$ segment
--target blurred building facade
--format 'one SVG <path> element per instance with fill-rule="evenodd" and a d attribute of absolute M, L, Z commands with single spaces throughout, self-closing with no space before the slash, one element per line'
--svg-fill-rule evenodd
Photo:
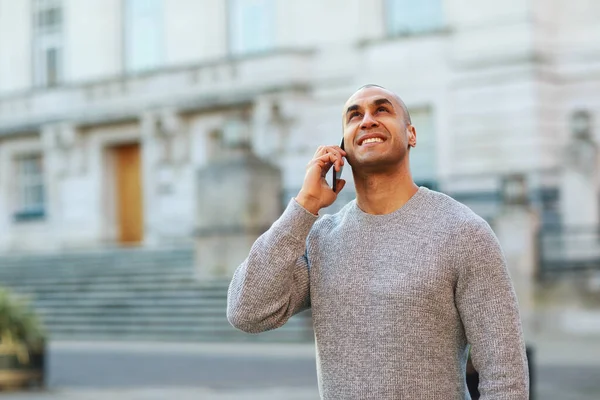
<path fill-rule="evenodd" d="M 523 206 L 536 212 L 541 226 L 572 221 L 576 225 L 598 223 L 596 144 L 599 138 L 600 102 L 600 4 L 585 0 L 520 1 L 496 2 L 489 0 L 305 0 L 0 0 L 0 253 L 141 244 L 148 247 L 191 239 L 197 225 L 197 198 L 208 188 L 197 185 L 196 172 L 228 154 L 228 148 L 247 141 L 256 155 L 278 167 L 283 176 L 282 207 L 301 186 L 306 164 L 319 144 L 338 144 L 341 131 L 341 107 L 352 92 L 365 83 L 376 83 L 399 93 L 409 107 L 419 142 L 410 157 L 416 182 L 453 195 L 493 223 L 513 190 L 523 191 Z M 343 172 L 350 182 L 335 209 L 353 197 L 350 167 Z M 227 185 L 223 185 L 223 200 L 228 201 Z"/>

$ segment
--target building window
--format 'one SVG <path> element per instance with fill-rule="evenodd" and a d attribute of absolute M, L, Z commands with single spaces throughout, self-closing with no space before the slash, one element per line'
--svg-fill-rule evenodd
<path fill-rule="evenodd" d="M 386 0 L 386 6 L 387 30 L 389 35 L 393 36 L 420 33 L 438 30 L 443 27 L 443 13 L 442 0 L 421 0 L 417 1 L 411 0 Z"/>
<path fill-rule="evenodd" d="M 436 138 L 433 120 L 433 114 L 430 108 L 422 108 L 410 111 L 412 123 L 417 132 L 417 147 L 410 149 L 410 155 L 411 171 L 416 183 L 420 185 L 429 187 L 431 189 L 436 189 L 438 177 L 437 174 L 437 153 Z"/>
<path fill-rule="evenodd" d="M 273 0 L 230 0 L 229 24 L 230 30 L 230 44 L 231 52 L 236 55 L 268 51 L 274 47 L 274 26 L 275 4 Z"/>
<path fill-rule="evenodd" d="M 164 56 L 164 25 L 163 0 L 126 0 L 125 5 L 125 67 L 128 72 L 139 72 L 157 68 L 162 64 Z"/>
<path fill-rule="evenodd" d="M 19 220 L 44 217 L 45 203 L 43 172 L 43 161 L 41 155 L 28 155 L 26 156 L 21 156 L 16 159 L 16 219 Z"/>
<path fill-rule="evenodd" d="M 63 79 L 62 72 L 63 34 L 62 36 L 63 14 L 61 0 L 33 0 L 33 43 L 34 81 L 36 86 L 47 87 L 57 86 Z"/>

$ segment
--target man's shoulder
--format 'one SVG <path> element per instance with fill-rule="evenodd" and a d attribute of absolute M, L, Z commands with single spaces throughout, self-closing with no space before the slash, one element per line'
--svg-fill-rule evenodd
<path fill-rule="evenodd" d="M 347 219 L 349 212 L 352 207 L 355 200 L 351 200 L 340 209 L 336 212 L 332 213 L 326 213 L 320 216 L 313 226 L 310 234 L 315 234 L 324 233 L 329 231 L 342 224 Z"/>
<path fill-rule="evenodd" d="M 458 253 L 462 253 L 463 251 L 470 252 L 477 248 L 484 248 L 491 251 L 499 248 L 499 243 L 495 233 L 488 222 L 468 207 L 448 195 L 438 192 L 430 191 L 431 195 L 435 197 L 439 212 L 436 216 L 437 221 L 435 223 L 445 225 L 445 232 L 451 232 L 450 243 L 458 249 Z"/>
<path fill-rule="evenodd" d="M 457 229 L 471 231 L 475 230 L 476 231 L 489 226 L 486 220 L 477 214 L 470 208 L 466 205 L 458 201 L 449 195 L 444 193 L 433 190 L 428 190 L 428 196 L 433 207 L 435 210 L 435 218 L 437 219 L 453 225 Z"/>

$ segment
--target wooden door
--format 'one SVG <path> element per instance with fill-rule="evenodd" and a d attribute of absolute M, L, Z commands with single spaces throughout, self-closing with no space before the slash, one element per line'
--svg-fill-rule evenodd
<path fill-rule="evenodd" d="M 117 201 L 116 199 L 119 238 L 119 242 L 123 244 L 133 244 L 141 242 L 143 238 L 143 210 L 141 176 L 141 160 L 140 147 L 138 143 L 129 145 L 120 146 L 115 149 L 116 167 L 116 189 Z"/>

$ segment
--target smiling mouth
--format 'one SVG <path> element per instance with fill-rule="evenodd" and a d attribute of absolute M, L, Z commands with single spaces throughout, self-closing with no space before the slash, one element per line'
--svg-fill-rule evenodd
<path fill-rule="evenodd" d="M 381 143 L 385 141 L 381 138 L 377 137 L 372 137 L 362 140 L 359 144 L 359 146 L 375 143 Z"/>

